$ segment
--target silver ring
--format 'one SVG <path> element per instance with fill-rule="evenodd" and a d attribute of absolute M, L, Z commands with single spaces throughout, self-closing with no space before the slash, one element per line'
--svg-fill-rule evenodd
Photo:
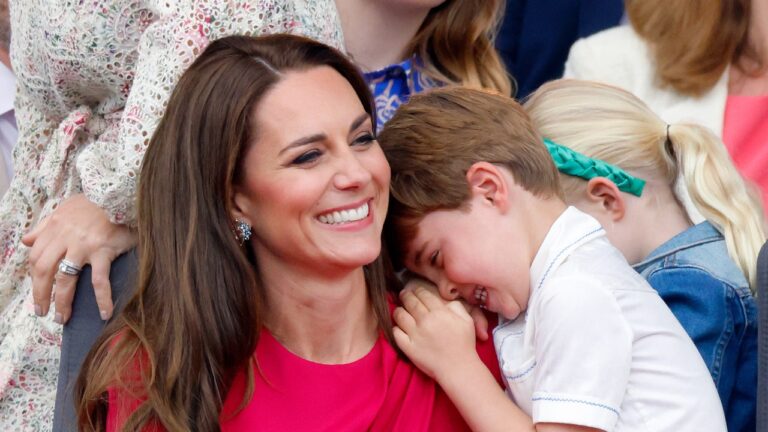
<path fill-rule="evenodd" d="M 58 267 L 58 271 L 63 274 L 69 275 L 76 276 L 82 271 L 82 267 L 81 267 L 66 259 L 62 259 L 59 263 Z"/>

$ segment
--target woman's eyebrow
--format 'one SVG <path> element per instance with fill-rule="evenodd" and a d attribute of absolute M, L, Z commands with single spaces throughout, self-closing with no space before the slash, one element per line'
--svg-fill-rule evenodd
<path fill-rule="evenodd" d="M 349 132 L 351 133 L 363 124 L 366 120 L 370 118 L 368 113 L 363 113 L 354 120 L 351 125 L 350 128 Z"/>
<path fill-rule="evenodd" d="M 300 138 L 294 141 L 279 151 L 278 155 L 282 154 L 286 151 L 293 148 L 299 147 L 310 144 L 316 142 L 325 140 L 328 137 L 324 134 L 320 133 L 321 134 L 315 134 L 308 136 Z"/>

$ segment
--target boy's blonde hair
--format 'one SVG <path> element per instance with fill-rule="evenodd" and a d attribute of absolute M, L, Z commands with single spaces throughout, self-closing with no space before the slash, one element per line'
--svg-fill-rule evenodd
<path fill-rule="evenodd" d="M 524 104 L 535 126 L 545 137 L 595 159 L 599 159 L 631 172 L 659 179 L 674 189 L 679 176 L 684 187 L 675 194 L 682 204 L 689 202 L 724 234 L 729 253 L 753 286 L 755 282 L 757 253 L 765 240 L 762 206 L 735 168 L 722 142 L 706 128 L 692 124 L 675 124 L 669 126 L 632 94 L 616 87 L 587 81 L 571 80 L 557 80 L 543 85 Z M 563 175 L 561 180 L 567 196 L 579 193 L 586 188 L 586 182 L 579 178 Z"/>
<path fill-rule="evenodd" d="M 470 190 L 465 174 L 474 163 L 482 161 L 493 163 L 508 169 L 517 184 L 533 194 L 544 197 L 556 196 L 563 198 L 558 173 L 545 146 L 522 107 L 511 98 L 487 91 L 458 87 L 447 87 L 429 91 L 415 96 L 398 110 L 379 135 L 379 141 L 392 168 L 391 193 L 388 221 L 395 226 L 394 239 L 411 240 L 416 233 L 416 224 L 428 213 L 436 210 L 464 208 L 470 197 Z M 406 244 L 398 240 L 397 247 L 389 252 L 395 253 Z"/>

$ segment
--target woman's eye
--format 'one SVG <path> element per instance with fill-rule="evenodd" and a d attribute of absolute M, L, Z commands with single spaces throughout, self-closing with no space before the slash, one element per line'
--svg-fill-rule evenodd
<path fill-rule="evenodd" d="M 366 133 L 358 137 L 353 141 L 352 145 L 367 145 L 371 143 L 375 140 L 375 138 L 372 133 Z"/>
<path fill-rule="evenodd" d="M 299 156 L 292 161 L 292 164 L 296 165 L 300 165 L 309 163 L 315 160 L 320 157 L 322 153 L 318 150 L 314 149 L 316 150 L 311 150 L 304 153 Z"/>

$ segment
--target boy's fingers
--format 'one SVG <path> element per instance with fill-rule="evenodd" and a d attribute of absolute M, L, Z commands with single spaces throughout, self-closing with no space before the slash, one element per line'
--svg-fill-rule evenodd
<path fill-rule="evenodd" d="M 410 350 L 411 346 L 411 341 L 407 334 L 399 327 L 395 326 L 393 329 L 393 334 L 395 342 L 400 349 L 407 355 Z"/>
<path fill-rule="evenodd" d="M 419 286 L 414 289 L 414 293 L 419 300 L 423 303 L 428 310 L 433 310 L 438 309 L 444 306 L 447 302 L 440 297 L 436 292 L 429 288 L 423 286 Z"/>
<path fill-rule="evenodd" d="M 476 336 L 479 340 L 484 341 L 488 340 L 489 337 L 488 332 L 488 322 L 487 318 L 483 312 L 479 307 L 475 307 L 470 309 L 469 314 L 473 320 L 476 334 Z"/>
<path fill-rule="evenodd" d="M 416 326 L 416 323 L 414 319 L 405 309 L 401 307 L 397 307 L 393 313 L 393 318 L 397 326 L 407 333 L 411 333 Z"/>
<path fill-rule="evenodd" d="M 416 294 L 410 290 L 403 290 L 400 296 L 403 306 L 408 313 L 417 321 L 424 317 L 429 311 Z"/>

